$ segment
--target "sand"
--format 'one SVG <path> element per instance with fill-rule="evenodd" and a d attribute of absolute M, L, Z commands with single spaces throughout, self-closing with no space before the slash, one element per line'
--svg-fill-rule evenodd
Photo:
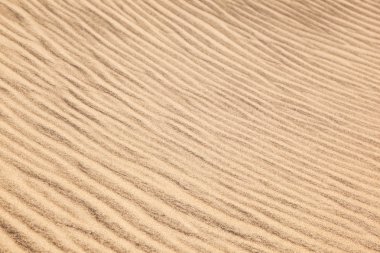
<path fill-rule="evenodd" d="M 300 0 L 145 0 L 0 0 L 0 252 L 272 252 L 321 252 L 362 253 L 380 252 L 380 6 L 379 1 L 331 0 L 304 1 Z"/>

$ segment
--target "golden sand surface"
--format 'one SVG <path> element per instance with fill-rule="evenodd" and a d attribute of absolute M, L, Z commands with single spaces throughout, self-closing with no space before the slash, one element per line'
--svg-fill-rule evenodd
<path fill-rule="evenodd" d="M 0 0 L 0 252 L 120 252 L 174 252 L 249 253 L 282 252 L 371 253 L 380 252 L 380 1 L 373 0 L 69 0 Z"/>

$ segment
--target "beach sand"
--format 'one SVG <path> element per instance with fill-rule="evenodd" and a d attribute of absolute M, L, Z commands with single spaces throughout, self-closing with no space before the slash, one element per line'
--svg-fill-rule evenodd
<path fill-rule="evenodd" d="M 90 0 L 0 0 L 0 252 L 216 252 L 289 252 L 372 253 L 380 251 L 380 5 L 378 1 L 324 0 L 309 1 L 295 0 Z"/>

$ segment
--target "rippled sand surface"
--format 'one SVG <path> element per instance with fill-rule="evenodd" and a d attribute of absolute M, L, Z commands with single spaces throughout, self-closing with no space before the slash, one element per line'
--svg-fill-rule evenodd
<path fill-rule="evenodd" d="M 371 253 L 380 252 L 380 2 L 375 0 L 318 0 L 314 1 L 288 0 L 0 0 L 0 252 L 121 252 L 233 252 L 290 252 Z"/>

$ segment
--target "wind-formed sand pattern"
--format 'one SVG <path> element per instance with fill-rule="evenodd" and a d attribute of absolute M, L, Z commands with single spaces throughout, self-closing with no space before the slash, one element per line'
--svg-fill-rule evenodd
<path fill-rule="evenodd" d="M 264 252 L 292 252 L 369 253 L 380 252 L 380 2 L 375 0 L 309 0 L 56 0 L 0 0 L 0 252 L 133 252 Z"/>

